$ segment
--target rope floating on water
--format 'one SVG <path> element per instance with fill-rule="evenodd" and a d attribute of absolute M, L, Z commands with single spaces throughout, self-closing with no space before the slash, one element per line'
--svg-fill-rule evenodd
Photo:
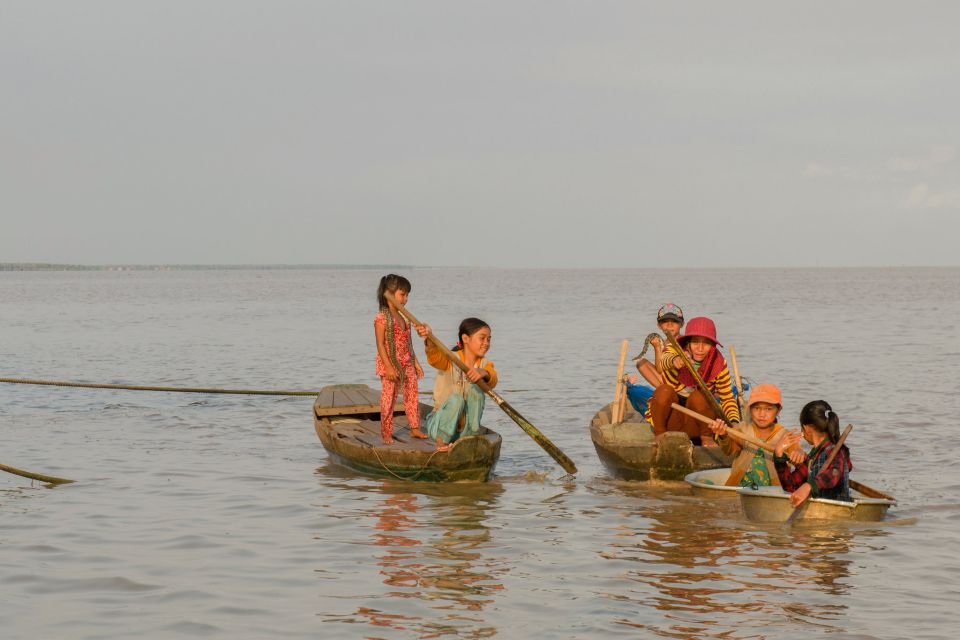
<path fill-rule="evenodd" d="M 236 389 L 174 387 L 130 385 L 87 383 L 68 381 L 60 381 L 6 378 L 0 378 L 0 382 L 4 383 L 69 387 L 164 392 L 219 394 L 246 395 L 300 396 L 317 396 L 319 391 L 252 390 Z"/>
<path fill-rule="evenodd" d="M 299 391 L 281 390 L 258 390 L 236 389 L 176 387 L 87 383 L 78 382 L 12 378 L 0 378 L 0 383 L 86 388 L 183 393 L 251 395 L 290 396 L 317 396 L 321 392 L 306 390 Z M 431 395 L 432 391 L 422 391 L 419 395 Z M 516 392 L 521 392 L 527 390 L 512 390 Z"/>

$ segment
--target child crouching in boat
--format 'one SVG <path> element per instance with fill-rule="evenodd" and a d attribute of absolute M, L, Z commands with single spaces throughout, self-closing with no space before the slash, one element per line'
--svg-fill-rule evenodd
<path fill-rule="evenodd" d="M 673 409 L 671 405 L 677 403 L 703 415 L 713 418 L 719 418 L 713 408 L 713 403 L 697 388 L 695 379 L 672 346 L 668 345 L 660 360 L 660 372 L 665 382 L 655 390 L 649 404 L 652 426 L 656 435 L 671 431 L 684 431 L 695 445 L 717 446 L 713 432 L 693 418 Z M 739 423 L 740 417 L 739 407 L 732 391 L 731 377 L 725 360 L 717 347 L 722 346 L 717 339 L 715 324 L 710 318 L 699 317 L 689 320 L 685 333 L 676 340 L 693 364 L 708 390 L 718 400 L 726 420 Z"/>
<path fill-rule="evenodd" d="M 730 430 L 721 419 L 717 419 L 708 427 L 720 437 L 719 443 L 724 453 L 728 455 L 739 454 L 733 462 L 731 472 L 726 482 L 726 486 L 779 486 L 779 476 L 774 461 L 773 453 L 748 442 L 740 441 L 729 435 Z M 772 384 L 759 384 L 751 390 L 748 405 L 750 416 L 750 422 L 738 424 L 734 430 L 765 442 L 775 447 L 786 434 L 786 429 L 777 422 L 782 406 L 782 399 L 780 390 Z"/>
<path fill-rule="evenodd" d="M 794 430 L 787 433 L 776 446 L 775 464 L 781 484 L 785 490 L 791 493 L 791 503 L 796 507 L 809 497 L 846 501 L 852 501 L 849 490 L 849 473 L 853 468 L 848 448 L 843 445 L 828 467 L 824 464 L 832 454 L 839 437 L 839 418 L 826 401 L 816 400 L 805 405 L 800 413 L 801 433 Z M 802 437 L 813 446 L 809 454 L 804 454 L 797 445 Z"/>
<path fill-rule="evenodd" d="M 446 354 L 429 340 L 425 340 L 425 347 L 428 363 L 439 371 L 433 391 L 434 408 L 426 418 L 428 436 L 434 439 L 438 451 L 448 451 L 452 442 L 461 437 L 480 434 L 480 423 L 485 402 L 485 394 L 475 383 L 483 379 L 490 388 L 496 387 L 498 379 L 493 363 L 484 357 L 490 347 L 491 333 L 489 325 L 482 320 L 473 317 L 462 320 L 458 330 L 458 343 L 451 351 L 469 368 L 466 373 L 452 363 Z M 422 325 L 416 329 L 420 336 L 426 338 L 431 332 L 429 325 Z"/>
<path fill-rule="evenodd" d="M 627 397 L 634 409 L 641 415 L 645 415 L 648 411 L 648 403 L 655 389 L 664 382 L 657 367 L 654 363 L 658 364 L 663 352 L 663 345 L 659 335 L 654 334 L 649 343 L 654 349 L 654 358 L 653 363 L 641 356 L 634 359 L 638 372 L 650 385 L 639 384 L 636 376 L 632 376 L 626 387 Z M 684 324 L 683 313 L 679 306 L 668 302 L 658 310 L 657 319 L 658 328 L 666 334 L 669 334 L 676 338 Z"/>

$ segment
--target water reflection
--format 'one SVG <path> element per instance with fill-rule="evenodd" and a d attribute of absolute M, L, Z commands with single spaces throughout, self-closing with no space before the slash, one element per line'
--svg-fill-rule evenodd
<path fill-rule="evenodd" d="M 628 522 L 612 535 L 601 557 L 628 564 L 622 576 L 633 585 L 603 596 L 633 605 L 617 622 L 662 637 L 770 637 L 780 633 L 795 634 L 798 628 L 842 630 L 847 608 L 842 597 L 849 594 L 854 555 L 874 550 L 879 539 L 887 535 L 881 527 L 861 528 L 842 523 L 758 526 L 743 519 L 737 500 L 693 497 L 683 487 L 641 486 L 637 483 L 600 483 L 588 488 L 593 492 L 613 498 L 607 507 L 618 512 L 620 522 Z M 651 620 L 649 613 L 641 617 L 631 611 L 645 611 L 652 607 L 663 615 Z"/>
<path fill-rule="evenodd" d="M 420 638 L 447 636 L 467 638 L 481 638 L 496 635 L 497 629 L 485 624 L 481 613 L 504 587 L 499 578 L 507 569 L 505 560 L 491 556 L 491 531 L 486 523 L 489 510 L 494 509 L 503 489 L 499 483 L 451 485 L 435 485 L 385 480 L 371 482 L 364 489 L 380 495 L 375 505 L 367 505 L 365 515 L 369 522 L 369 544 L 376 549 L 371 558 L 381 576 L 385 591 L 360 597 L 361 603 L 350 616 L 338 617 L 335 621 L 366 624 L 379 628 L 378 634 L 388 630 L 408 634 L 413 632 Z"/>

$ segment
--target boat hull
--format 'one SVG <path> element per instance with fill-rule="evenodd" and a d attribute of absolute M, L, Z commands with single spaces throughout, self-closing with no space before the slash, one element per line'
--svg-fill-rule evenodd
<path fill-rule="evenodd" d="M 394 414 L 394 437 L 397 443 L 389 445 L 382 444 L 380 433 L 379 408 L 379 392 L 366 385 L 336 385 L 322 389 L 314 406 L 314 423 L 316 432 L 332 462 L 365 474 L 424 482 L 488 482 L 499 458 L 501 443 L 500 435 L 483 427 L 480 435 L 461 438 L 446 452 L 437 452 L 432 441 L 411 438 L 405 414 Z M 420 403 L 421 424 L 432 407 Z M 376 412 L 366 410 L 376 407 Z"/>
<path fill-rule="evenodd" d="M 794 520 L 835 520 L 858 521 L 880 521 L 894 501 L 865 497 L 851 491 L 854 498 L 852 502 L 823 499 L 809 499 L 799 507 L 800 511 Z M 739 488 L 737 492 L 739 496 L 744 514 L 749 520 L 757 522 L 786 522 L 794 510 L 789 499 L 790 494 L 779 487 L 759 487 L 758 489 L 746 488 Z"/>
<path fill-rule="evenodd" d="M 738 498 L 739 485 L 727 486 L 725 484 L 731 472 L 731 468 L 723 468 L 702 470 L 693 472 L 684 477 L 684 481 L 689 485 L 694 495 L 717 498 Z"/>
<path fill-rule="evenodd" d="M 724 455 L 718 447 L 695 447 L 687 435 L 681 432 L 668 432 L 655 437 L 652 428 L 642 417 L 630 408 L 623 421 L 616 424 L 611 423 L 611 403 L 594 415 L 590 425 L 590 434 L 599 458 L 611 474 L 619 479 L 644 481 L 657 480 L 680 481 L 693 471 L 729 467 L 733 457 Z"/>

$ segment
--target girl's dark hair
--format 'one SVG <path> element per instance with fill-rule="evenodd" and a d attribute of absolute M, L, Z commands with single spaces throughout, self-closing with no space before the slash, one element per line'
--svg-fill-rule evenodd
<path fill-rule="evenodd" d="M 454 351 L 462 350 L 463 347 L 461 338 L 464 334 L 471 336 L 484 328 L 490 329 L 490 326 L 484 321 L 478 318 L 472 317 L 466 318 L 460 323 L 457 334 L 457 344 L 451 349 Z"/>
<path fill-rule="evenodd" d="M 377 292 L 377 300 L 380 309 L 388 308 L 388 304 L 384 295 L 385 292 L 393 292 L 397 290 L 401 290 L 409 294 L 412 288 L 409 280 L 402 276 L 394 274 L 389 274 L 381 278 Z"/>
<path fill-rule="evenodd" d="M 830 441 L 835 444 L 839 438 L 839 418 L 826 401 L 821 400 L 817 400 L 807 403 L 803 408 L 800 415 L 800 424 L 810 426 L 820 433 L 825 433 Z"/>

